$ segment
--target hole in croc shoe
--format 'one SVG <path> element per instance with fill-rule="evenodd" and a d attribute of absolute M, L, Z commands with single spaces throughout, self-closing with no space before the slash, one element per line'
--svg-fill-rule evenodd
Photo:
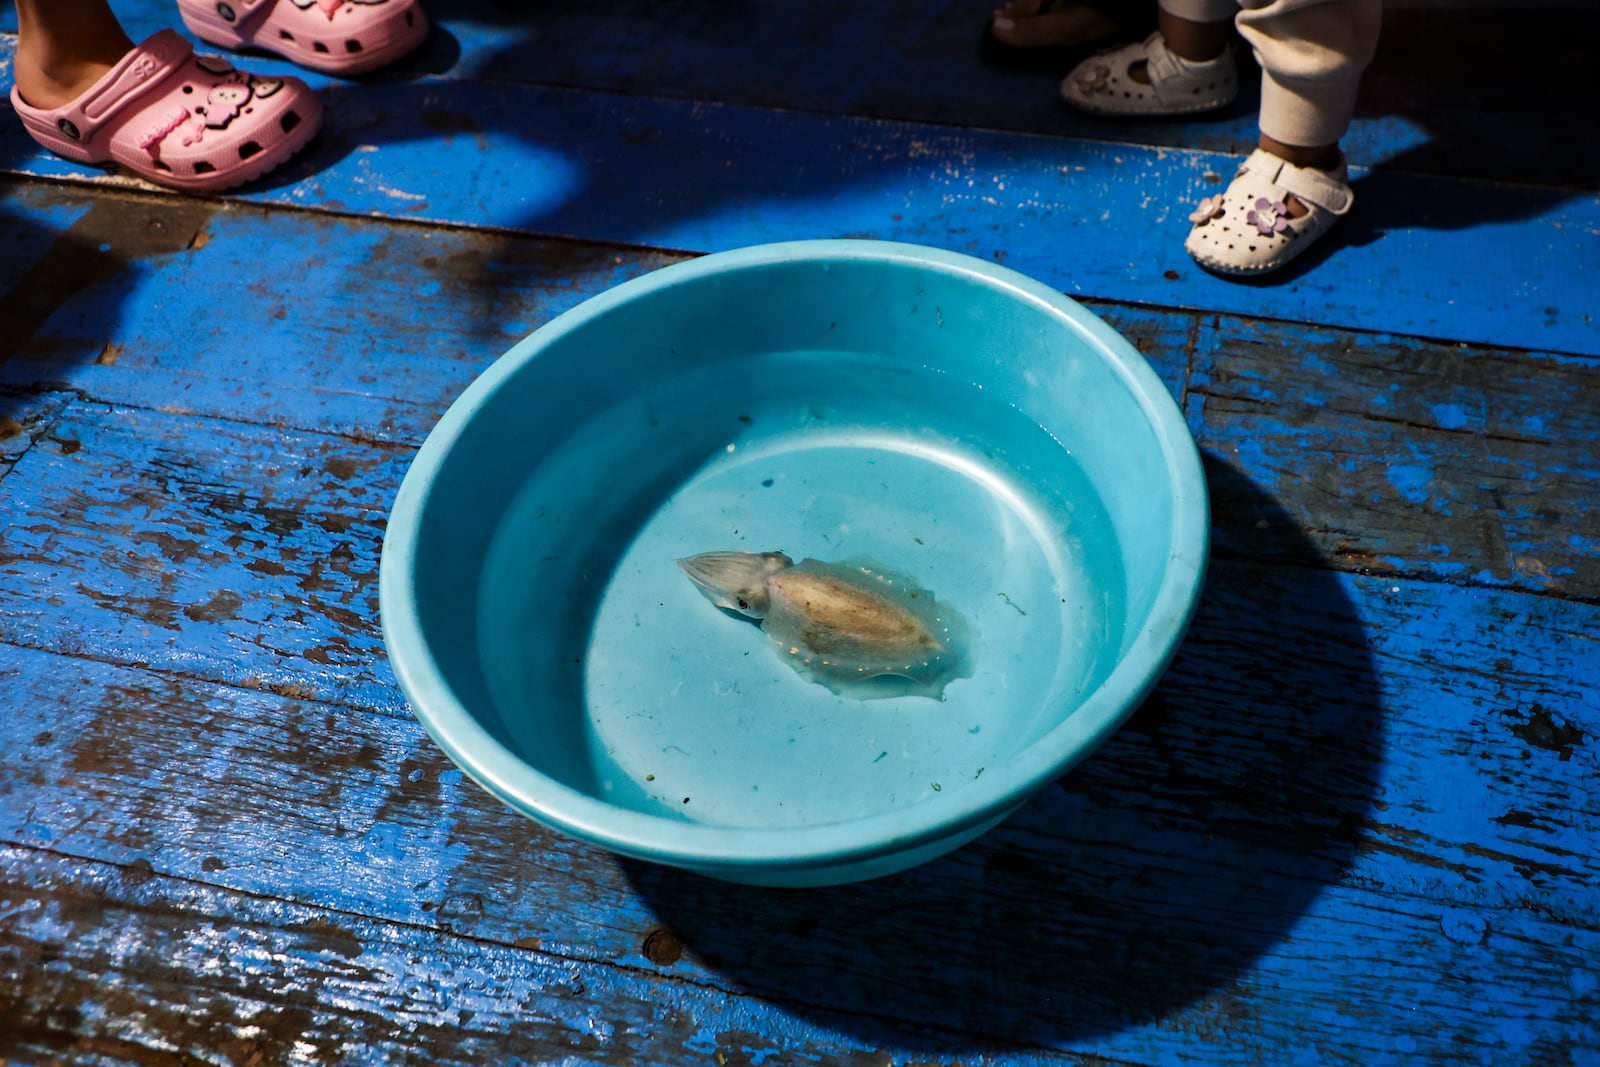
<path fill-rule="evenodd" d="M 415 17 L 414 12 L 408 10 L 405 14 L 405 20 L 408 28 L 414 27 L 415 23 Z"/>
<path fill-rule="evenodd" d="M 280 126 L 285 134 L 291 131 L 300 123 L 300 118 L 296 112 L 291 111 L 284 114 L 280 120 Z"/>
<path fill-rule="evenodd" d="M 354 39 L 346 40 L 345 46 L 347 53 L 354 54 L 359 53 L 363 50 L 360 42 Z"/>
<path fill-rule="evenodd" d="M 194 91 L 194 87 L 191 85 L 184 85 L 182 91 L 186 94 L 192 94 Z"/>
<path fill-rule="evenodd" d="M 295 39 L 291 33 L 285 30 L 280 30 L 279 36 L 281 40 L 293 42 Z"/>
<path fill-rule="evenodd" d="M 257 142 L 251 141 L 240 146 L 239 151 L 239 159 L 246 160 L 257 154 L 262 150 L 260 145 Z"/>
<path fill-rule="evenodd" d="M 194 164 L 193 173 L 197 175 L 211 173 L 215 171 L 215 166 L 206 161 L 201 161 Z"/>
<path fill-rule="evenodd" d="M 330 50 L 327 45 L 319 41 L 313 43 L 313 50 L 320 54 L 328 54 Z"/>
<path fill-rule="evenodd" d="M 166 164 L 162 161 L 158 159 L 151 160 L 151 165 L 156 169 L 163 172 L 171 173 L 171 167 Z"/>

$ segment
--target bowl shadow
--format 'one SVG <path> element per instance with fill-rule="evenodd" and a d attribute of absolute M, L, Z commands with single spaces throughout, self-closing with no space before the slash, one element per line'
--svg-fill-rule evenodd
<path fill-rule="evenodd" d="M 1179 655 L 1151 697 L 1102 749 L 980 840 L 919 868 L 873 881 L 813 891 L 734 886 L 656 864 L 623 860 L 623 871 L 667 934 L 654 941 L 674 948 L 655 962 L 669 966 L 681 951 L 733 987 L 850 1031 L 866 1043 L 949 1052 L 1083 1041 L 1155 1022 L 1212 997 L 1222 1003 L 1353 862 L 1359 828 L 1372 808 L 1383 741 L 1378 680 L 1360 617 L 1340 575 L 1321 567 L 1262 563 L 1216 554 L 1199 611 Z M 1252 545 L 1272 539 L 1274 559 L 1319 559 L 1309 540 L 1273 498 L 1224 461 L 1206 456 L 1217 525 L 1249 530 Z"/>

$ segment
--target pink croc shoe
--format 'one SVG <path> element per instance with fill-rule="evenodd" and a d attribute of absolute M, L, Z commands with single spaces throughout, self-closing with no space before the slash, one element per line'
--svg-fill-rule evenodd
<path fill-rule="evenodd" d="M 175 31 L 163 29 L 132 50 L 89 89 L 68 105 L 49 110 L 30 107 L 13 88 L 10 101 L 31 136 L 49 150 L 72 161 L 96 164 L 115 162 L 157 184 L 193 191 L 221 190 L 255 179 L 288 159 L 307 143 L 319 128 L 323 109 L 312 91 L 297 78 L 265 79 L 238 71 L 216 56 L 195 56 L 191 45 Z"/>
<path fill-rule="evenodd" d="M 200 38 L 212 44 L 236 50 L 254 47 L 278 54 L 306 68 L 337 75 L 353 75 L 376 69 L 412 51 L 426 36 L 429 24 L 417 0 L 179 0 L 179 9 L 185 25 Z"/>

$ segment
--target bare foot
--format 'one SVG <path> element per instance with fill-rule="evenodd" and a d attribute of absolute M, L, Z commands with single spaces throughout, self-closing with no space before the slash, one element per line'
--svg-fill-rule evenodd
<path fill-rule="evenodd" d="M 13 69 L 17 91 L 32 108 L 48 109 L 64 106 L 76 99 L 132 49 L 133 44 L 102 0 L 23 0 L 18 5 L 19 30 Z M 49 17 L 42 14 L 44 6 L 50 9 Z"/>
<path fill-rule="evenodd" d="M 1002 44 L 1018 48 L 1069 47 L 1085 46 L 1102 40 L 1118 29 L 1117 23 L 1098 9 L 1087 4 L 1069 3 L 1057 8 L 1042 11 L 1049 0 L 1012 0 L 995 11 L 991 24 L 993 36 Z"/>
<path fill-rule="evenodd" d="M 74 101 L 110 70 L 114 63 L 89 61 L 53 65 L 48 72 L 36 67 L 26 73 L 24 64 L 19 54 L 16 66 L 15 80 L 18 93 L 26 103 L 35 108 L 49 110 L 64 106 Z"/>

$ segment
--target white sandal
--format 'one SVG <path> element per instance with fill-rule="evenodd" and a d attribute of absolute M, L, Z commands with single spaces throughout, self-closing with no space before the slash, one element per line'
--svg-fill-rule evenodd
<path fill-rule="evenodd" d="M 1060 84 L 1061 99 L 1079 110 L 1102 116 L 1166 116 L 1196 113 L 1217 109 L 1230 103 L 1238 93 L 1237 69 L 1231 46 L 1215 59 L 1201 62 L 1188 61 L 1168 50 L 1159 31 L 1138 44 L 1130 44 L 1101 53 L 1078 64 Z M 1150 80 L 1149 84 L 1133 80 L 1129 68 L 1143 60 Z"/>
<path fill-rule="evenodd" d="M 1194 226 L 1184 245 L 1194 259 L 1208 269 L 1231 275 L 1258 275 L 1278 269 L 1299 255 L 1349 210 L 1354 200 L 1344 161 L 1334 173 L 1295 166 L 1259 148 L 1249 156 L 1224 194 L 1205 198 L 1189 217 Z M 1292 194 L 1308 208 L 1304 216 L 1289 218 L 1287 211 L 1287 197 Z"/>

